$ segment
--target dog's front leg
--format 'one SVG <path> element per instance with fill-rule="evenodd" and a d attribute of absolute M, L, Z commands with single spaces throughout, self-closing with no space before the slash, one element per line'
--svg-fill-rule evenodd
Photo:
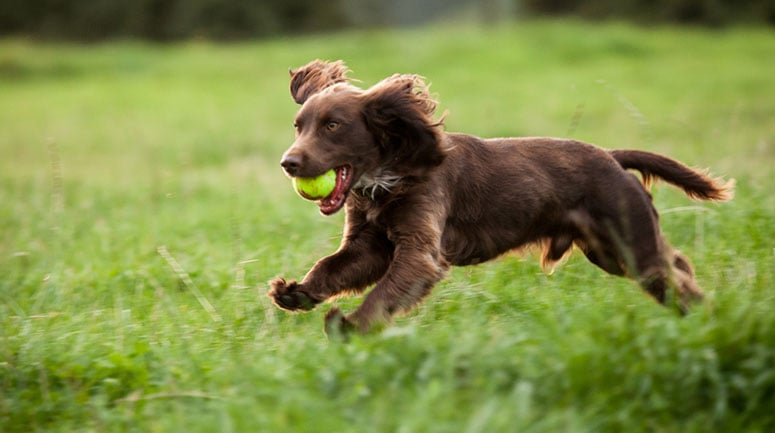
<path fill-rule="evenodd" d="M 405 248 L 398 246 L 393 261 L 389 270 L 366 297 L 364 301 L 356 311 L 345 317 L 337 309 L 333 309 L 326 317 L 326 329 L 329 334 L 338 332 L 345 334 L 351 330 L 355 330 L 364 333 L 390 322 L 395 314 L 409 311 L 428 295 L 435 284 L 443 278 L 449 266 L 441 257 L 437 249 L 418 249 L 413 247 Z"/>
<path fill-rule="evenodd" d="M 307 310 L 333 296 L 346 292 L 357 292 L 361 291 L 384 275 L 388 268 L 393 254 L 393 246 L 384 233 L 372 226 L 365 224 L 351 227 L 337 252 L 317 262 L 300 283 L 279 278 L 270 281 L 271 288 L 268 294 L 279 308 L 292 311 Z"/>

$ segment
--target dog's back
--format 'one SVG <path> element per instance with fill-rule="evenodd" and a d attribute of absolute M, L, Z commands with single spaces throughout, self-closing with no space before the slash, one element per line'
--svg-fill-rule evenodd
<path fill-rule="evenodd" d="M 449 207 L 443 239 L 444 254 L 452 264 L 461 265 L 485 261 L 512 249 L 567 233 L 571 237 L 578 236 L 571 213 L 580 210 L 592 215 L 603 216 L 617 213 L 618 209 L 609 209 L 620 196 L 629 196 L 629 202 L 639 196 L 640 206 L 650 206 L 648 196 L 636 177 L 625 171 L 606 150 L 578 141 L 548 138 L 513 138 L 484 140 L 464 134 L 447 134 L 447 158 L 431 177 L 437 178 L 430 184 L 447 190 L 441 194 Z"/>

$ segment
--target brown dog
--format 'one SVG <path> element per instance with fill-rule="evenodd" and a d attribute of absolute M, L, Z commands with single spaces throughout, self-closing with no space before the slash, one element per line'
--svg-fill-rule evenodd
<path fill-rule="evenodd" d="M 681 309 L 702 296 L 689 260 L 671 247 L 659 231 L 658 214 L 645 187 L 627 168 L 642 172 L 644 184 L 657 177 L 683 189 L 692 199 L 724 201 L 731 198 L 733 182 L 722 183 L 665 156 L 634 150 L 605 150 L 573 140 L 548 138 L 511 138 L 486 140 L 463 134 L 445 132 L 433 116 L 436 105 L 422 79 L 415 75 L 394 75 L 366 90 L 350 85 L 344 63 L 315 61 L 291 73 L 291 95 L 301 107 L 295 119 L 296 140 L 282 157 L 281 165 L 289 176 L 314 177 L 334 167 L 338 181 L 332 194 L 317 203 L 325 216 L 346 208 L 345 236 L 337 252 L 318 261 L 300 283 L 279 278 L 272 281 L 269 295 L 278 307 L 288 310 L 310 310 L 317 304 L 338 295 L 362 293 L 369 285 L 377 283 L 358 309 L 346 317 L 335 307 L 325 317 L 328 334 L 354 330 L 365 332 L 418 304 L 444 276 L 450 265 L 463 266 L 487 261 L 504 253 L 531 244 L 542 244 L 545 267 L 559 260 L 575 246 L 604 271 L 634 279 L 659 302 L 665 304 L 667 289 L 676 289 Z"/>

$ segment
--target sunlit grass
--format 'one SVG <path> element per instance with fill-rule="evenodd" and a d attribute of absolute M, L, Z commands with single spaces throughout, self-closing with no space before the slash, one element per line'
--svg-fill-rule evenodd
<path fill-rule="evenodd" d="M 344 431 L 424 432 L 531 431 L 771 431 L 775 425 L 775 331 L 773 281 L 775 124 L 774 37 L 768 29 L 695 30 L 554 21 L 479 27 L 466 25 L 395 31 L 357 32 L 222 45 L 198 41 L 165 46 L 128 42 L 81 46 L 0 41 L 0 423 L 4 431 Z M 446 129 L 488 136 L 523 135 L 571 136 L 606 147 L 632 147 L 663 152 L 739 181 L 735 201 L 723 205 L 695 204 L 663 184 L 653 190 L 666 236 L 692 259 L 709 301 L 684 319 L 654 303 L 632 282 L 605 275 L 576 255 L 547 277 L 533 258 L 507 257 L 478 267 L 455 269 L 423 305 L 384 332 L 341 346 L 327 342 L 321 328 L 326 305 L 309 314 L 290 315 L 276 310 L 265 296 L 267 279 L 282 274 L 295 279 L 338 244 L 343 216 L 322 219 L 314 206 L 296 197 L 276 163 L 292 139 L 291 121 L 296 108 L 288 96 L 288 69 L 314 58 L 345 59 L 365 87 L 396 71 L 426 75 L 447 114 Z M 361 301 L 337 300 L 349 312 Z"/>

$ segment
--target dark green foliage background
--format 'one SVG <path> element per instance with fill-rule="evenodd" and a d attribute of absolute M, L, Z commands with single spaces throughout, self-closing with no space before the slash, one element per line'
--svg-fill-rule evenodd
<path fill-rule="evenodd" d="M 661 23 L 678 23 L 717 26 L 738 23 L 760 23 L 775 24 L 775 4 L 769 0 L 518 0 L 397 0 L 388 2 L 377 0 L 126 0 L 4 0 L 0 5 L 0 35 L 25 35 L 49 39 L 60 38 L 89 41 L 122 38 L 140 38 L 161 41 L 194 38 L 229 40 L 357 28 L 416 25 L 450 17 L 475 16 L 487 21 L 535 16 L 575 16 L 592 19 L 625 19 L 644 24 Z"/>

